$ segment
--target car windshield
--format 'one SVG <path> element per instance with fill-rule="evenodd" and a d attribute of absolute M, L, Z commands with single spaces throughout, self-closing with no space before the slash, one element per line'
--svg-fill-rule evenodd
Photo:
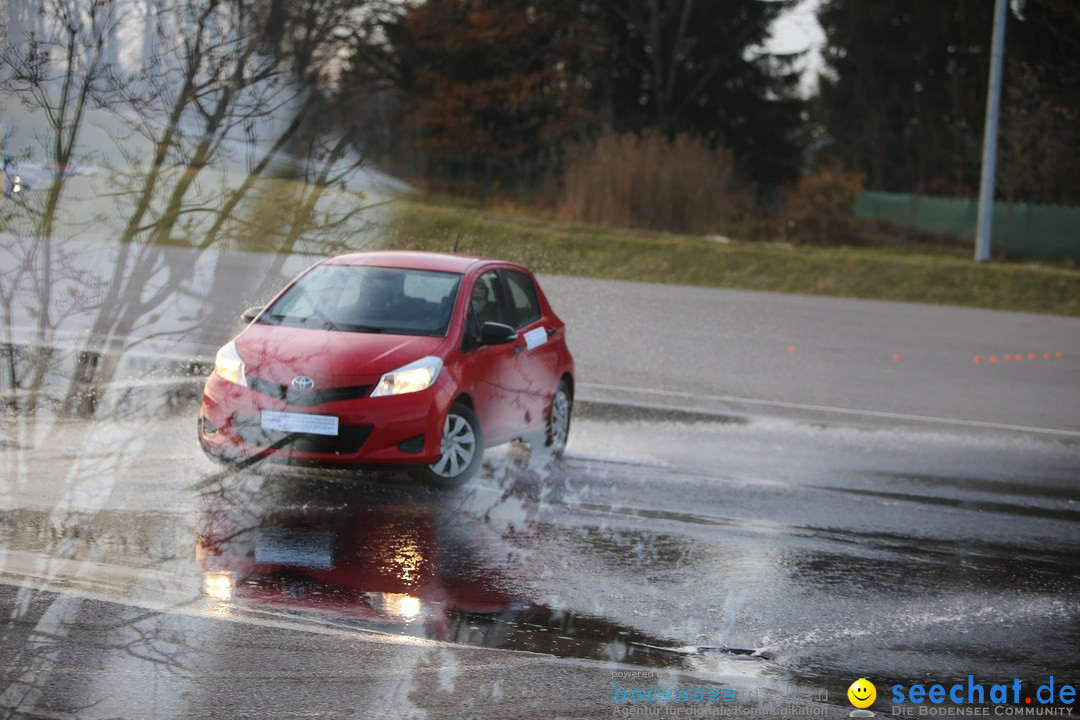
<path fill-rule="evenodd" d="M 283 294 L 260 318 L 261 323 L 351 332 L 373 332 L 408 335 L 445 336 L 449 327 L 451 313 L 461 280 L 461 274 L 423 270 L 351 265 L 323 264 L 308 272 Z"/>

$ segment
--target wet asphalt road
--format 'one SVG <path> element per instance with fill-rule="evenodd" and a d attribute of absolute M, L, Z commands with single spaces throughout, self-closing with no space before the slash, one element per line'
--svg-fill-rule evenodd
<path fill-rule="evenodd" d="M 911 422 L 979 426 L 983 424 L 1080 432 L 1080 319 L 908 303 L 868 302 L 849 299 L 569 278 L 545 278 L 544 286 L 556 310 L 567 321 L 581 376 L 596 392 L 633 402 L 702 406 L 735 413 L 823 417 L 864 422 L 875 416 L 891 424 Z"/>
<path fill-rule="evenodd" d="M 237 282 L 226 261 L 172 308 L 173 320 L 192 328 L 166 353 L 139 343 L 92 419 L 60 419 L 48 402 L 34 412 L 6 412 L 0 443 L 0 606 L 4 611 L 0 706 L 18 716 L 139 717 L 156 716 L 611 717 L 614 681 L 734 689 L 740 707 L 774 708 L 790 717 L 822 700 L 825 717 L 846 717 L 845 688 L 863 675 L 879 684 L 878 712 L 890 711 L 883 686 L 979 677 L 987 682 L 1080 680 L 1080 491 L 1078 321 L 1011 314 L 548 278 L 543 284 L 569 326 L 581 385 L 567 458 L 552 464 L 515 445 L 492 451 L 484 474 L 461 491 L 435 494 L 392 476 L 342 476 L 267 465 L 226 473 L 201 456 L 193 437 L 198 380 L 183 376 L 180 358 L 210 355 L 236 325 L 221 309 L 192 300 L 209 296 L 233 310 L 266 294 Z M 1026 354 L 1022 362 L 974 363 L 999 347 Z M 70 378 L 60 359 L 50 380 L 61 391 Z M 1027 350 L 1063 352 L 1064 358 L 1028 360 Z"/>
<path fill-rule="evenodd" d="M 540 278 L 554 309 L 566 320 L 580 379 L 596 397 L 636 404 L 661 404 L 739 414 L 821 418 L 866 422 L 876 417 L 890 424 L 941 420 L 961 426 L 999 425 L 1009 428 L 1062 430 L 1080 436 L 1080 319 L 909 303 L 867 302 L 849 299 L 561 277 Z M 238 318 L 242 308 L 263 303 L 314 258 L 212 250 L 193 255 L 188 249 L 162 247 L 145 250 L 146 276 L 134 279 L 147 294 L 189 269 L 192 276 L 111 345 L 140 357 L 211 360 L 217 349 L 241 328 Z M 111 270 L 116 247 L 68 241 L 66 263 L 97 268 L 102 282 Z M 53 342 L 72 345 L 84 339 L 95 313 L 93 304 L 81 312 L 66 306 Z M 33 336 L 35 302 L 11 307 L 16 339 Z"/>
<path fill-rule="evenodd" d="M 1080 631 L 1080 508 L 1076 503 L 1077 449 L 1072 441 L 1030 436 L 818 424 L 773 418 L 744 421 L 581 403 L 566 460 L 551 465 L 515 445 L 493 452 L 484 474 L 461 492 L 433 493 L 393 476 L 350 477 L 271 466 L 225 474 L 193 449 L 190 410 L 175 401 L 152 403 L 123 420 L 54 423 L 46 443 L 17 453 L 20 468 L 3 492 L 3 603 L 8 610 L 3 706 L 74 711 L 81 717 L 172 715 L 259 716 L 305 713 L 351 716 L 371 698 L 380 717 L 610 717 L 613 671 L 656 671 L 655 682 L 766 693 L 749 704 L 788 704 L 828 696 L 831 715 L 843 715 L 843 690 L 857 676 L 888 683 L 974 676 L 996 680 L 1078 677 Z M 526 652 L 492 655 L 482 647 Z"/>

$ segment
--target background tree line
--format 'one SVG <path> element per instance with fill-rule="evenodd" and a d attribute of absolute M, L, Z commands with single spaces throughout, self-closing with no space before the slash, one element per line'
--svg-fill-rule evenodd
<path fill-rule="evenodd" d="M 378 45 L 359 48 L 341 82 L 354 97 L 370 96 L 384 122 L 373 126 L 369 146 L 384 167 L 437 190 L 484 196 L 498 194 L 551 207 L 564 206 L 567 181 L 581 193 L 593 182 L 586 171 L 600 161 L 619 171 L 646 175 L 660 168 L 641 165 L 663 158 L 664 145 L 707 159 L 716 167 L 702 177 L 666 172 L 672 199 L 717 176 L 736 182 L 746 195 L 764 200 L 799 176 L 803 103 L 795 94 L 798 77 L 791 58 L 772 57 L 763 50 L 770 24 L 788 4 L 753 0 L 541 0 L 527 4 L 508 0 L 429 0 L 401 5 L 379 15 Z M 733 188 L 711 187 L 717 197 Z"/>
<path fill-rule="evenodd" d="M 366 142 L 384 166 L 431 189 L 466 195 L 499 195 L 553 209 L 596 208 L 608 201 L 593 186 L 626 186 L 623 205 L 647 196 L 666 206 L 695 193 L 733 213 L 747 204 L 776 207 L 800 177 L 821 169 L 844 185 L 898 192 L 974 196 L 978 187 L 993 5 L 989 0 L 929 3 L 823 0 L 817 14 L 827 37 L 818 94 L 800 98 L 792 57 L 770 55 L 763 49 L 772 21 L 792 3 L 751 0 L 536 0 L 430 0 L 385 6 L 369 15 L 377 42 L 359 45 L 340 81 L 371 115 Z M 998 189 L 1004 199 L 1051 203 L 1080 203 L 1080 155 L 1074 152 L 1080 131 L 1080 6 L 1074 0 L 1019 0 L 1010 4 Z M 626 173 L 662 175 L 670 192 L 659 198 L 654 188 L 631 189 Z M 692 212 L 662 219 L 667 229 L 700 230 Z"/>
<path fill-rule="evenodd" d="M 764 49 L 771 25 L 795 0 L 432 0 L 124 0 L 104 4 L 116 18 L 141 18 L 143 75 L 160 66 L 164 14 L 233 13 L 250 49 L 249 64 L 273 62 L 273 74 L 252 86 L 281 89 L 298 100 L 299 118 L 281 149 L 298 156 L 316 127 L 333 124 L 337 146 L 319 149 L 323 157 L 355 151 L 373 156 L 383 168 L 430 190 L 511 200 L 585 220 L 693 231 L 716 226 L 711 207 L 730 217 L 782 204 L 803 177 L 824 171 L 814 187 L 853 188 L 964 196 L 977 193 L 993 2 L 986 0 L 929 3 L 822 0 L 817 12 L 826 36 L 823 71 L 816 96 L 800 98 L 794 57 L 771 55 Z M 1075 0 L 1014 0 L 1010 4 L 998 190 L 1005 200 L 1067 204 L 1080 202 L 1080 160 L 1074 151 L 1080 132 L 1080 5 Z M 67 7 L 74 17 L 102 4 L 92 0 L 8 4 L 7 88 L 24 98 L 29 89 L 12 81 L 28 51 L 47 41 L 48 17 Z M 98 105 L 117 104 L 115 71 L 131 30 L 103 34 L 98 63 L 90 69 Z M 217 127 L 255 127 L 258 113 L 282 115 L 271 91 L 265 91 L 262 105 L 240 109 L 244 122 L 224 118 Z"/>
<path fill-rule="evenodd" d="M 993 10 L 990 0 L 961 0 L 949 3 L 913 3 L 895 0 L 868 3 L 855 0 L 823 0 L 818 16 L 827 40 L 824 55 L 826 67 L 814 105 L 821 159 L 864 174 L 868 189 L 968 197 L 978 194 Z M 1075 150 L 1080 140 L 1080 4 L 1070 0 L 1022 0 L 1010 3 L 1007 18 L 997 189 L 999 197 L 1010 201 L 1080 204 L 1080 155 Z"/>

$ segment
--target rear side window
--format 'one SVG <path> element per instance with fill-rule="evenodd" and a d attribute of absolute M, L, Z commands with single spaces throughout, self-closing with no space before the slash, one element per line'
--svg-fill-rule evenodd
<path fill-rule="evenodd" d="M 515 313 L 516 328 L 519 329 L 539 319 L 541 315 L 534 282 L 529 276 L 517 271 L 507 270 L 504 275 L 510 294 Z"/>

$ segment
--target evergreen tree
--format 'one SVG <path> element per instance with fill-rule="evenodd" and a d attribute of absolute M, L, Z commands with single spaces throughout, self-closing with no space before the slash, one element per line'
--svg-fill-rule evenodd
<path fill-rule="evenodd" d="M 555 162 L 561 142 L 578 134 L 589 121 L 577 70 L 587 50 L 572 0 L 553 0 L 527 5 L 511 0 L 430 0 L 408 7 L 385 28 L 393 58 L 395 91 L 400 107 L 398 154 L 411 161 L 413 172 L 456 189 L 489 191 L 496 183 L 526 192 Z"/>
<path fill-rule="evenodd" d="M 884 0 L 870 3 L 853 0 L 824 0 L 817 15 L 827 38 L 824 53 L 827 71 L 820 77 L 819 116 L 831 145 L 826 152 L 847 168 L 865 173 L 868 189 L 961 195 L 977 193 L 993 4 L 984 0 L 960 0 L 954 3 L 912 3 L 905 0 Z"/>
<path fill-rule="evenodd" d="M 494 182 L 521 191 L 534 186 L 543 176 L 558 176 L 567 144 L 608 131 L 644 134 L 656 129 L 671 140 L 682 134 L 694 135 L 713 147 L 730 146 L 749 179 L 766 189 L 798 176 L 801 101 L 795 96 L 797 77 L 788 58 L 771 57 L 762 50 L 772 21 L 787 4 L 754 0 L 727 0 L 723 3 L 688 0 L 540 0 L 526 5 L 512 0 L 429 0 L 405 6 L 384 28 L 398 115 L 397 137 L 388 143 L 389 153 L 414 174 L 461 189 L 490 187 Z M 358 59 L 353 77 L 364 72 Z"/>
<path fill-rule="evenodd" d="M 952 3 L 912 3 L 905 0 L 823 0 L 818 16 L 826 36 L 824 72 L 815 109 L 827 142 L 823 160 L 866 175 L 868 189 L 970 197 L 978 193 L 994 5 L 988 0 L 958 0 Z M 1080 162 L 1073 150 L 1080 138 L 1080 5 L 1073 0 L 1026 0 L 1010 3 L 1007 18 L 998 179 L 998 197 L 1036 202 L 1080 202 Z"/>
<path fill-rule="evenodd" d="M 733 149 L 747 177 L 760 187 L 769 188 L 798 177 L 800 157 L 801 102 L 796 96 L 798 77 L 792 66 L 793 57 L 774 57 L 763 52 L 772 22 L 787 5 L 753 0 L 726 0 L 722 3 L 687 0 L 598 0 L 592 8 L 606 50 L 606 63 L 589 76 L 601 115 L 617 133 L 656 128 L 672 139 L 681 134 L 693 134 L 713 146 L 723 145 Z"/>
<path fill-rule="evenodd" d="M 1025 0 L 1017 4 L 1018 18 L 1010 27 L 1006 43 L 1006 62 L 997 184 L 998 194 L 1005 200 L 1075 205 L 1080 203 L 1080 155 L 1075 151 L 1080 144 L 1080 4 L 1072 0 Z"/>

